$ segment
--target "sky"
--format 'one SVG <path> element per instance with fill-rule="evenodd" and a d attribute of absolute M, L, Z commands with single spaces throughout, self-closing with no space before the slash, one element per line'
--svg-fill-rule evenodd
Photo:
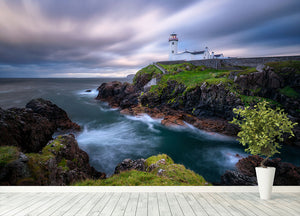
<path fill-rule="evenodd" d="M 29 0 L 0 0 L 0 77 L 122 77 L 136 72 L 143 67 L 153 62 L 158 61 L 168 60 L 168 38 L 171 33 L 177 33 L 179 40 L 178 51 L 191 50 L 203 50 L 205 46 L 216 53 L 222 53 L 226 56 L 235 57 L 245 57 L 291 55 L 300 55 L 300 0 L 156 0 Z"/>

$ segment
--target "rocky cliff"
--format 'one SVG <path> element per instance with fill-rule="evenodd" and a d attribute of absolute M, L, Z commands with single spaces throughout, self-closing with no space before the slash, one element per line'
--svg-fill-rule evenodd
<path fill-rule="evenodd" d="M 70 120 L 65 111 L 49 101 L 42 99 L 36 99 L 29 102 L 25 108 L 13 108 L 6 110 L 0 109 L 0 185 L 68 185 L 76 181 L 87 179 L 105 178 L 105 174 L 97 171 L 89 165 L 89 158 L 86 152 L 80 149 L 73 134 L 59 136 L 53 140 L 52 137 L 54 132 L 60 131 L 60 133 L 67 132 L 75 132 L 80 130 L 80 126 Z"/>
<path fill-rule="evenodd" d="M 97 99 L 108 101 L 110 105 L 122 108 L 122 113 L 137 115 L 141 113 L 147 113 L 153 117 L 163 118 L 162 123 L 168 125 L 183 125 L 187 122 L 200 129 L 235 136 L 239 129 L 228 123 L 233 117 L 233 108 L 242 106 L 253 105 L 259 101 L 264 100 L 268 101 L 274 106 L 280 106 L 285 109 L 292 121 L 300 123 L 300 60 L 283 62 L 269 63 L 253 68 L 242 67 L 228 70 L 224 69 L 220 70 L 213 69 L 202 66 L 195 66 L 188 63 L 169 65 L 161 65 L 166 70 L 166 74 L 157 71 L 158 69 L 151 65 L 141 70 L 136 74 L 133 84 L 116 82 L 102 84 L 98 89 L 99 93 Z M 300 124 L 294 130 L 296 137 L 286 141 L 292 144 L 300 145 Z M 145 85 L 156 77 L 157 84 L 145 89 Z"/>
<path fill-rule="evenodd" d="M 13 108 L 6 110 L 0 109 L 0 146 L 6 145 L 19 147 L 23 152 L 38 152 L 46 145 L 48 141 L 52 139 L 52 134 L 58 130 L 73 130 L 77 131 L 80 130 L 80 126 L 70 120 L 65 111 L 49 101 L 39 98 L 30 101 L 26 106 L 26 108 Z"/>

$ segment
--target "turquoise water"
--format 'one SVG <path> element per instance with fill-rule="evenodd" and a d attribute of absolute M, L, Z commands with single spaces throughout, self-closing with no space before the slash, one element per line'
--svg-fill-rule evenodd
<path fill-rule="evenodd" d="M 248 156 L 244 152 L 244 148 L 232 138 L 216 134 L 207 133 L 199 130 L 191 126 L 187 128 L 168 128 L 161 125 L 159 120 L 153 120 L 149 116 L 145 115 L 139 118 L 130 116 L 121 115 L 118 110 L 112 109 L 105 103 L 94 100 L 97 94 L 96 88 L 103 82 L 115 80 L 117 78 L 108 78 L 106 79 L 0 79 L 0 105 L 2 108 L 17 107 L 24 107 L 27 102 L 33 98 L 42 97 L 51 101 L 67 111 L 70 118 L 82 126 L 83 131 L 76 135 L 80 147 L 88 153 L 90 157 L 90 163 L 98 170 L 111 175 L 114 171 L 115 166 L 125 158 L 137 159 L 142 157 L 145 158 L 160 153 L 165 153 L 171 156 L 176 163 L 180 163 L 192 170 L 203 176 L 210 182 L 216 182 L 220 181 L 220 176 L 228 169 L 234 169 L 235 163 L 240 159 L 234 155 Z M 280 157 L 285 161 L 300 165 L 300 148 L 286 146 L 282 148 Z M 85 92 L 86 89 L 92 89 L 90 93 Z M 121 81 L 129 81 L 125 79 L 118 79 Z"/>

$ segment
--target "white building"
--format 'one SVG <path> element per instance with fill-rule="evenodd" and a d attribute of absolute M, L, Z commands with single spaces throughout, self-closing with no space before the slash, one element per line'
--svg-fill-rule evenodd
<path fill-rule="evenodd" d="M 188 61 L 193 60 L 212 59 L 221 59 L 226 58 L 222 55 L 224 54 L 214 54 L 214 52 L 211 52 L 210 54 L 208 47 L 205 47 L 205 49 L 201 51 L 189 51 L 187 50 L 183 52 L 178 52 L 178 41 L 177 34 L 174 33 L 170 35 L 169 40 L 169 60 L 184 60 Z"/>

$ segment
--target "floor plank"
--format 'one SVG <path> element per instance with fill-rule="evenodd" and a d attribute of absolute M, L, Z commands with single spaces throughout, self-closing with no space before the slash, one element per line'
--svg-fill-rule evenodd
<path fill-rule="evenodd" d="M 199 216 L 197 215 L 204 216 L 208 216 L 207 212 L 204 209 L 197 201 L 191 193 L 183 193 L 183 194 L 185 197 L 187 201 L 190 205 L 196 215 Z"/>
<path fill-rule="evenodd" d="M 100 216 L 106 216 L 111 215 L 115 208 L 122 194 L 123 193 L 113 193 L 113 195 L 109 201 L 105 206 L 102 211 L 101 210 Z"/>
<path fill-rule="evenodd" d="M 237 216 L 241 215 L 264 216 L 282 215 L 283 216 L 300 216 L 300 193 L 272 193 L 272 200 L 260 200 L 258 192 L 161 192 L 133 192 L 129 193 L 123 192 L 50 192 L 43 193 L 39 192 L 31 192 L 29 193 L 0 193 L 0 215 L 7 216 L 34 216 L 53 215 L 57 216 L 66 215 L 75 215 L 82 216 L 86 215 L 139 216 L 174 216 L 179 215 L 191 216 L 202 215 L 207 216 L 213 215 L 217 216 L 230 215 Z"/>
<path fill-rule="evenodd" d="M 6 215 L 10 213 L 11 212 L 18 212 L 19 209 L 26 208 L 27 205 L 35 201 L 38 201 L 40 196 L 42 196 L 42 193 L 32 194 L 31 192 L 30 194 L 26 194 L 22 196 L 15 200 L 11 200 L 9 201 L 0 208 L 1 215 Z"/>
<path fill-rule="evenodd" d="M 68 195 L 66 194 L 60 194 L 54 193 L 54 199 L 51 199 L 53 200 L 47 202 L 47 203 L 44 202 L 42 206 L 39 207 L 28 213 L 28 215 L 32 215 L 32 216 L 36 215 L 40 215 L 45 211 L 51 207 L 58 204 L 59 203 Z"/>
<path fill-rule="evenodd" d="M 208 193 L 208 195 L 212 197 L 219 203 L 228 211 L 229 211 L 229 213 L 235 216 L 240 216 L 241 214 L 241 212 L 235 207 L 236 206 L 231 204 L 233 203 L 228 202 L 227 199 L 223 199 L 219 194 L 222 194 L 220 193 Z"/>
<path fill-rule="evenodd" d="M 60 215 L 56 212 L 63 211 L 67 206 L 68 208 L 68 204 L 71 205 L 74 200 L 78 199 L 78 196 L 84 196 L 84 194 L 76 193 L 67 193 L 63 194 L 60 195 L 63 195 L 63 199 L 56 203 L 50 206 L 46 210 L 39 214 L 42 216 L 46 216 L 53 215 L 55 213 L 58 215 Z"/>
<path fill-rule="evenodd" d="M 92 197 L 90 201 L 83 206 L 76 214 L 82 216 L 88 215 L 91 209 L 101 200 L 105 193 L 91 193 Z"/>
<path fill-rule="evenodd" d="M 170 207 L 166 196 L 166 193 L 161 193 L 161 192 L 157 194 L 158 198 L 158 200 L 159 214 L 162 216 L 169 216 L 173 215 L 171 213 Z"/>
<path fill-rule="evenodd" d="M 72 204 L 65 205 L 68 207 L 64 207 L 62 211 L 60 212 L 56 212 L 55 214 L 67 216 L 79 215 L 76 213 L 81 210 L 85 204 L 86 204 L 93 198 L 93 194 L 91 193 L 83 193 L 84 196 L 78 195 L 72 202 Z"/>
<path fill-rule="evenodd" d="M 136 216 L 145 216 L 147 215 L 148 201 L 148 193 L 140 193 L 139 195 L 138 204 L 137 202 Z"/>
<path fill-rule="evenodd" d="M 192 216 L 196 216 L 195 212 L 194 211 L 183 195 L 183 193 L 175 193 L 175 196 L 181 208 L 185 215 Z"/>
<path fill-rule="evenodd" d="M 207 199 L 206 201 L 205 197 L 200 195 L 200 193 L 192 193 L 195 198 L 198 202 L 203 208 L 207 213 L 209 215 L 215 216 L 219 216 L 220 215 L 215 208 L 212 203 L 210 203 Z M 204 194 L 206 194 L 205 192 Z"/>
<path fill-rule="evenodd" d="M 99 202 L 92 208 L 88 214 L 90 216 L 94 216 L 99 215 L 102 211 L 113 195 L 113 193 L 105 193 Z"/>
<path fill-rule="evenodd" d="M 112 214 L 112 216 L 123 216 L 125 212 L 125 210 L 127 206 L 130 196 L 130 194 L 128 193 L 123 193 L 122 192 L 121 197 L 118 202 L 115 209 L 114 210 Z"/>
<path fill-rule="evenodd" d="M 158 202 L 157 193 L 151 192 L 150 194 L 149 192 L 148 201 L 148 214 L 146 215 L 151 216 L 157 216 L 159 215 L 159 211 Z"/>
<path fill-rule="evenodd" d="M 170 208 L 171 212 L 173 216 L 180 216 L 184 215 L 184 214 L 175 196 L 175 193 L 166 193 L 167 198 Z"/>
<path fill-rule="evenodd" d="M 130 193 L 130 197 L 125 210 L 124 216 L 135 216 L 136 214 L 137 204 L 138 206 L 139 193 L 133 192 L 134 193 Z"/>

